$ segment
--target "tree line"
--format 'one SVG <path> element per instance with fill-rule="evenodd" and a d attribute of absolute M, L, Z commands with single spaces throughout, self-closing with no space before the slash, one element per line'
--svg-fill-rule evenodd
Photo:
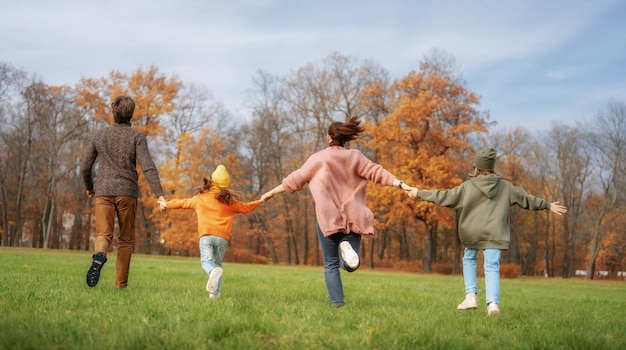
<path fill-rule="evenodd" d="M 243 201 L 257 199 L 303 163 L 313 153 L 327 146 L 325 136 L 329 124 L 358 114 L 366 125 L 365 136 L 350 144 L 412 186 L 429 189 L 449 189 L 467 179 L 475 151 L 487 145 L 498 149 L 497 173 L 536 196 L 567 205 L 568 213 L 563 217 L 511 208 L 511 245 L 501 262 L 519 266 L 521 274 L 570 277 L 583 270 L 588 279 L 605 270 L 614 277 L 626 270 L 626 103 L 610 99 L 590 120 L 570 125 L 555 121 L 548 131 L 531 132 L 524 128 L 498 129 L 487 110 L 481 109 L 479 94 L 468 89 L 450 55 L 434 49 L 423 58 L 417 69 L 396 80 L 380 64 L 335 53 L 278 76 L 259 69 L 252 78 L 245 105 L 252 111 L 249 120 L 236 119 L 204 86 L 183 83 L 178 77 L 161 73 L 157 67 L 139 68 L 130 73 L 113 71 L 106 77 L 84 77 L 73 86 L 54 86 L 6 62 L 0 62 L 0 212 L 2 245 L 57 249 L 90 250 L 95 234 L 93 204 L 85 194 L 79 167 L 82 154 L 94 131 L 113 121 L 109 108 L 110 100 L 120 94 L 132 96 L 136 104 L 133 126 L 146 134 L 168 199 L 191 196 L 218 164 L 224 164 L 232 176 L 231 187 Z M 459 274 L 462 249 L 456 230 L 459 212 L 408 198 L 402 190 L 370 184 L 367 203 L 375 215 L 376 236 L 363 239 L 362 260 L 369 268 L 414 266 L 426 273 L 446 269 Z M 248 215 L 237 216 L 229 251 L 276 263 L 303 265 L 321 265 L 315 225 L 314 203 L 307 189 L 297 194 L 278 196 Z M 196 224 L 194 211 L 159 212 L 157 202 L 141 175 L 135 247 L 136 253 L 198 255 Z"/>

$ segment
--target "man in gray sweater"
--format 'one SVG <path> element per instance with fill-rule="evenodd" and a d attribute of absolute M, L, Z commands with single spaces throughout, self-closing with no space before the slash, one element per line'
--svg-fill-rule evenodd
<path fill-rule="evenodd" d="M 122 289 L 127 287 L 129 270 L 134 240 L 134 228 L 139 192 L 137 164 L 139 164 L 153 192 L 158 198 L 158 202 L 165 202 L 157 168 L 149 152 L 145 135 L 130 126 L 135 107 L 134 101 L 128 96 L 117 96 L 111 104 L 111 109 L 116 122 L 96 132 L 81 164 L 82 175 L 88 197 L 95 199 L 96 233 L 93 260 L 86 276 L 88 286 L 93 287 L 97 285 L 102 267 L 107 260 L 106 255 L 113 238 L 115 218 L 118 218 L 119 230 L 116 269 L 116 288 Z M 94 181 L 93 171 L 96 160 L 98 161 L 97 174 Z"/>

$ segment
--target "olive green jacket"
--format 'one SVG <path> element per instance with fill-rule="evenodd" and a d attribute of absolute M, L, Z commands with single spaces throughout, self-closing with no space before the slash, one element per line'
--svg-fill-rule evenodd
<path fill-rule="evenodd" d="M 513 185 L 495 174 L 476 176 L 451 189 L 445 190 L 418 190 L 416 195 L 423 200 L 431 202 L 437 205 L 457 209 L 462 209 L 459 221 L 459 236 L 462 243 L 469 248 L 483 249 L 487 248 L 507 250 L 509 248 L 510 236 L 509 207 L 515 205 L 528 210 L 545 210 L 550 208 L 550 203 L 545 200 L 529 194 L 521 188 Z"/>

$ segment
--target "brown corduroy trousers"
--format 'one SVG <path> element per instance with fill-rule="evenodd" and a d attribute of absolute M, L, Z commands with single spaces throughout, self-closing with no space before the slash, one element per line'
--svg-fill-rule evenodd
<path fill-rule="evenodd" d="M 107 253 L 113 239 L 115 223 L 115 218 L 117 217 L 119 229 L 116 268 L 116 279 L 115 286 L 118 288 L 125 288 L 128 283 L 129 270 L 134 240 L 134 227 L 136 215 L 137 203 L 137 198 L 126 196 L 100 196 L 95 198 L 96 228 L 96 239 L 94 243 L 94 253 L 102 252 Z"/>

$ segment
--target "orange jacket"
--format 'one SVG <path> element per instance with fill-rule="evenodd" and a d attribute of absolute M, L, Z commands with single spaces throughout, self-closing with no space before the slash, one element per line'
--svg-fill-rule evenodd
<path fill-rule="evenodd" d="M 195 195 L 191 198 L 170 200 L 166 202 L 166 209 L 195 209 L 198 221 L 198 232 L 199 236 L 210 235 L 218 236 L 228 240 L 231 233 L 234 215 L 238 213 L 249 213 L 262 203 L 258 200 L 247 202 L 242 202 L 236 201 L 231 205 L 224 204 L 215 199 L 216 191 L 208 191 L 210 192 Z"/>

